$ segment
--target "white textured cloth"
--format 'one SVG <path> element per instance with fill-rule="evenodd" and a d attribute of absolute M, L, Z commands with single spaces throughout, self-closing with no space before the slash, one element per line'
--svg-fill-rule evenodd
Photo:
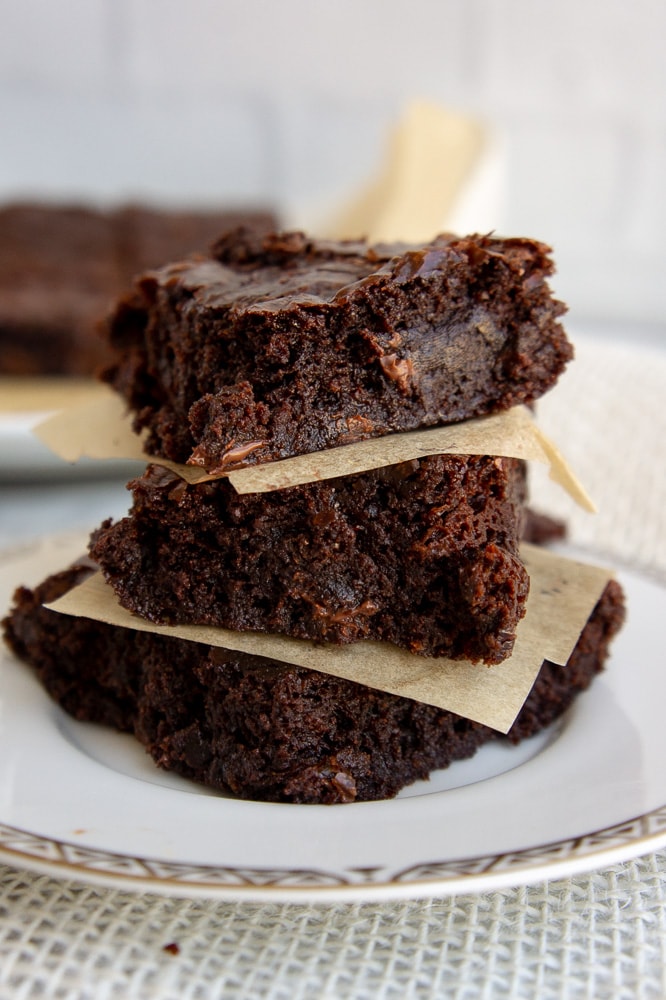
<path fill-rule="evenodd" d="M 116 998 L 157 998 L 169 1000 L 356 998 L 481 998 L 657 1000 L 666 996 L 666 851 L 586 875 L 493 892 L 422 901 L 324 905 L 238 903 L 166 898 L 88 886 L 0 866 L 0 999 L 109 1000 Z M 601 508 L 596 518 L 577 511 L 562 493 L 536 473 L 532 487 L 540 506 L 568 518 L 574 543 L 666 582 L 666 352 L 624 343 L 587 340 L 579 343 L 577 363 L 540 407 L 540 423 L 558 443 Z"/>
<path fill-rule="evenodd" d="M 616 561 L 666 580 L 666 352 L 636 344 L 583 339 L 576 341 L 576 358 L 554 389 L 538 403 L 538 423 L 560 448 L 599 507 L 594 517 L 576 507 L 564 492 L 548 480 L 544 469 L 532 466 L 532 495 L 543 508 L 566 519 L 572 541 L 599 557 L 608 554 Z"/>
<path fill-rule="evenodd" d="M 122 1000 L 126 998 L 276 1000 L 413 1000 L 433 997 L 544 1000 L 563 996 L 584 1000 L 662 1000 L 666 991 L 666 856 L 651 856 L 585 877 L 480 895 L 464 895 L 443 900 L 328 906 L 233 904 L 167 899 L 89 887 L 3 870 L 0 900 L 1 1000 L 47 997 L 53 1000 Z"/>

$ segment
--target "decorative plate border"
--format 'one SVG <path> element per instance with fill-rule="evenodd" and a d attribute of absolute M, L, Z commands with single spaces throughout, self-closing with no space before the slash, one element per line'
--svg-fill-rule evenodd
<path fill-rule="evenodd" d="M 208 896 L 242 895 L 268 897 L 287 893 L 302 894 L 314 890 L 336 890 L 340 893 L 354 895 L 356 890 L 383 890 L 390 895 L 392 889 L 409 888 L 411 895 L 418 895 L 419 887 L 431 894 L 435 885 L 444 895 L 475 889 L 475 882 L 481 880 L 490 888 L 529 881 L 531 876 L 542 877 L 544 867 L 549 878 L 591 868 L 600 856 L 610 864 L 666 847 L 666 810 L 665 806 L 631 820 L 578 837 L 518 851 L 467 859 L 421 862 L 395 872 L 382 867 L 351 868 L 338 872 L 319 869 L 282 869 L 199 865 L 142 858 L 102 851 L 44 837 L 0 823 L 0 857 L 26 867 L 113 886 L 120 881 L 128 888 L 138 887 L 160 893 L 202 894 Z"/>

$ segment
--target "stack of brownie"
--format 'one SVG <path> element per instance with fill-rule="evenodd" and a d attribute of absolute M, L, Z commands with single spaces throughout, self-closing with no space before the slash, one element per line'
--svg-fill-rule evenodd
<path fill-rule="evenodd" d="M 137 274 L 206 247 L 222 230 L 243 223 L 266 231 L 276 224 L 273 215 L 265 211 L 179 211 L 131 205 L 107 211 L 80 206 L 65 206 L 34 203 L 13 203 L 0 208 L 0 375 L 60 375 L 91 376 L 97 368 L 111 359 L 105 342 L 95 335 L 95 326 Z"/>
<path fill-rule="evenodd" d="M 262 235 L 242 229 L 219 238 L 208 257 L 185 260 L 145 275 L 108 320 L 108 340 L 116 358 L 103 377 L 125 398 L 156 462 L 131 486 L 135 503 L 126 519 L 105 522 L 92 536 L 90 553 L 125 608 L 155 623 L 202 624 L 338 644 L 367 639 L 386 641 L 419 655 L 495 665 L 510 656 L 526 602 L 530 580 L 518 550 L 526 525 L 525 465 L 516 458 L 440 455 L 262 494 L 238 495 L 224 475 L 227 471 L 403 431 L 468 420 L 532 402 L 553 385 L 573 353 L 558 319 L 564 308 L 553 299 L 546 281 L 553 268 L 546 247 L 531 240 L 441 236 L 422 249 L 313 241 L 298 233 Z M 497 733 L 450 712 L 280 661 L 56 614 L 42 607 L 92 571 L 83 564 L 51 578 L 33 592 L 22 589 L 5 628 L 11 647 L 36 668 L 48 690 L 70 713 L 134 732 L 158 764 L 224 791 L 250 798 L 296 802 L 343 802 L 392 796 L 405 785 L 473 752 Z M 518 741 L 551 723 L 600 670 L 623 615 L 621 590 L 610 581 L 566 666 L 546 662 L 508 737 Z M 159 465 L 159 458 L 202 466 L 221 478 L 193 485 Z"/>

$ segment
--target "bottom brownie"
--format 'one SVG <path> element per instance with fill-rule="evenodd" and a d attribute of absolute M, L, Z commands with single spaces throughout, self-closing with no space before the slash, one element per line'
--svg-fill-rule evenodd
<path fill-rule="evenodd" d="M 499 736 L 493 730 L 449 712 L 292 665 L 176 639 L 64 616 L 41 607 L 81 581 L 92 569 L 82 564 L 48 578 L 34 590 L 18 589 L 14 608 L 4 623 L 6 640 L 18 657 L 31 665 L 52 697 L 77 719 L 103 723 L 135 734 L 158 765 L 222 791 L 250 799 L 303 803 L 337 803 L 393 797 L 406 785 L 455 760 L 471 757 L 480 745 Z M 536 682 L 508 737 L 514 743 L 534 734 L 557 718 L 602 668 L 610 642 L 624 619 L 622 588 L 612 580 L 596 606 L 566 667 L 544 661 Z"/>

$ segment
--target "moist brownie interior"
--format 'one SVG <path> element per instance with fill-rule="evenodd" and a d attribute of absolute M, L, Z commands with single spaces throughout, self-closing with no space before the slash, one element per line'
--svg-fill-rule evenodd
<path fill-rule="evenodd" d="M 524 521 L 525 465 L 516 459 L 462 456 L 434 456 L 381 469 L 261 494 L 238 495 L 227 479 L 192 486 L 157 465 L 131 484 L 135 500 L 128 516 L 116 523 L 106 522 L 93 536 L 91 553 L 126 608 L 154 621 L 217 625 L 241 631 L 254 630 L 338 643 L 367 639 L 384 640 L 425 655 L 500 662 L 512 651 L 516 626 L 523 615 L 530 579 L 517 551 Z"/>

